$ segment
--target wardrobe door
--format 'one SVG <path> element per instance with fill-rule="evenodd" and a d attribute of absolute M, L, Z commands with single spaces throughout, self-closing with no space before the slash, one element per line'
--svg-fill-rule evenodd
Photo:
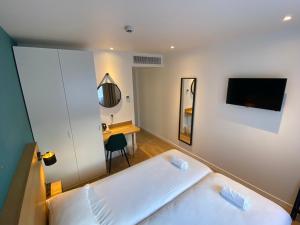
<path fill-rule="evenodd" d="M 64 90 L 59 62 L 58 51 L 53 49 L 49 49 L 22 47 L 14 47 L 15 57 L 24 96 L 35 141 L 39 146 L 40 151 L 44 153 L 47 151 L 54 151 L 57 158 L 57 163 L 51 166 L 45 166 L 46 176 L 47 182 L 58 180 L 62 180 L 63 188 L 71 187 L 79 182 L 78 169 L 76 164 L 76 160 L 71 133 Z"/>
<path fill-rule="evenodd" d="M 87 181 L 105 174 L 106 170 L 104 147 L 102 136 L 102 132 L 99 130 L 100 118 L 99 105 L 97 95 L 97 88 L 93 56 L 91 52 L 85 51 L 63 50 L 59 50 L 59 55 L 66 94 L 72 132 L 81 182 Z"/>

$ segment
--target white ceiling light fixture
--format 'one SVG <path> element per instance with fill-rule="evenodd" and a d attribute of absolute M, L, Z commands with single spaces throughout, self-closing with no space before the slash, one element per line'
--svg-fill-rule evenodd
<path fill-rule="evenodd" d="M 283 17 L 282 21 L 285 22 L 292 20 L 292 16 L 291 15 L 287 15 Z"/>
<path fill-rule="evenodd" d="M 174 49 L 176 47 L 172 45 L 171 47 L 170 45 L 170 49 Z"/>
<path fill-rule="evenodd" d="M 112 47 L 110 47 L 110 50 L 114 50 L 114 48 Z"/>

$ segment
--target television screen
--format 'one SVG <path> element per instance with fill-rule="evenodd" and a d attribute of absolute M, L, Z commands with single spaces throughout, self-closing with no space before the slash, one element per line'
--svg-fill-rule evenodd
<path fill-rule="evenodd" d="M 284 96 L 287 79 L 283 78 L 229 78 L 228 86 L 226 103 L 229 104 L 266 109 L 270 110 L 279 111 L 281 110 L 281 108 Z"/>

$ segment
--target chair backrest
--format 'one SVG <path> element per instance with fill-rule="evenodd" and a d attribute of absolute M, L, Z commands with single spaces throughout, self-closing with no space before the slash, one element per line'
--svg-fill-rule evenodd
<path fill-rule="evenodd" d="M 124 134 L 120 133 L 122 134 L 118 134 L 112 135 L 110 136 L 106 145 L 105 146 L 106 150 L 109 151 L 115 151 L 120 150 L 127 146 L 127 142 Z"/>

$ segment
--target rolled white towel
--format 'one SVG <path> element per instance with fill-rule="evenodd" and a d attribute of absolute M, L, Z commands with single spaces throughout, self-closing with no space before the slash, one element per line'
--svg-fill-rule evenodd
<path fill-rule="evenodd" d="M 190 167 L 189 166 L 188 162 L 182 159 L 175 156 L 173 156 L 171 160 L 171 163 L 175 166 L 181 170 L 186 170 Z"/>
<path fill-rule="evenodd" d="M 222 197 L 237 207 L 245 211 L 246 210 L 248 209 L 250 205 L 249 204 L 249 200 L 237 192 L 233 190 L 229 187 L 228 186 L 224 186 L 221 191 L 220 194 Z"/>

